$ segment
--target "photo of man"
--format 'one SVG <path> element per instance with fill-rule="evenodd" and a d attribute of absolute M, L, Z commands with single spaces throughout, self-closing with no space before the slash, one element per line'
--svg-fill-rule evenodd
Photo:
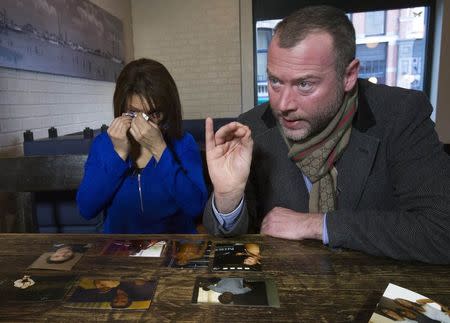
<path fill-rule="evenodd" d="M 47 258 L 47 263 L 52 264 L 58 264 L 63 263 L 73 258 L 74 256 L 74 252 L 70 246 L 64 246 L 59 248 L 52 254 Z"/>
<path fill-rule="evenodd" d="M 43 269 L 58 270 L 67 271 L 71 270 L 74 265 L 78 262 L 86 251 L 90 248 L 90 244 L 73 244 L 57 243 L 52 246 L 51 251 L 43 253 L 42 255 L 29 266 L 29 269 Z"/>
<path fill-rule="evenodd" d="M 65 304 L 66 307 L 86 308 L 113 309 L 145 310 L 149 308 L 156 288 L 157 280 L 129 279 L 131 280 L 81 278 L 76 288 Z"/>
<path fill-rule="evenodd" d="M 222 278 L 214 277 L 198 277 L 196 283 L 194 290 L 192 303 L 204 303 L 228 305 L 266 306 L 278 307 L 279 303 L 277 291 L 275 284 L 271 279 L 251 279 L 239 277 L 226 277 Z"/>
<path fill-rule="evenodd" d="M 260 246 L 255 243 L 235 243 L 233 244 L 216 244 L 212 269 L 214 271 L 247 271 L 245 270 L 257 271 L 261 271 L 261 253 Z"/>

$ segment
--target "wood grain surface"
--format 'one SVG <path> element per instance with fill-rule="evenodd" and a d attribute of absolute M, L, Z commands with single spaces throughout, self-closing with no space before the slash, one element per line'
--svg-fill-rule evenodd
<path fill-rule="evenodd" d="M 25 273 L 36 274 L 60 274 L 53 271 L 33 270 L 26 269 L 38 256 L 49 250 L 54 243 L 93 243 L 93 245 L 70 272 L 78 276 L 159 279 L 156 293 L 149 311 L 74 309 L 63 307 L 63 301 L 25 303 L 20 301 L 10 305 L 0 304 L 0 320 L 8 322 L 99 322 L 110 321 L 153 322 L 353 322 L 367 322 L 388 283 L 393 283 L 417 292 L 445 305 L 450 305 L 450 266 L 401 262 L 385 258 L 369 256 L 356 251 L 333 250 L 315 241 L 289 241 L 257 235 L 248 235 L 226 240 L 204 235 L 155 235 L 25 234 L 0 234 L 0 276 L 15 275 L 19 278 Z M 208 239 L 217 242 L 256 242 L 261 244 L 262 256 L 262 272 L 253 273 L 211 273 L 208 268 L 200 269 L 176 269 L 161 266 L 163 258 L 112 257 L 99 255 L 104 244 L 109 238 L 132 239 L 144 238 L 165 239 Z M 277 283 L 281 308 L 207 305 L 190 304 L 196 276 L 218 276 L 271 278 Z"/>

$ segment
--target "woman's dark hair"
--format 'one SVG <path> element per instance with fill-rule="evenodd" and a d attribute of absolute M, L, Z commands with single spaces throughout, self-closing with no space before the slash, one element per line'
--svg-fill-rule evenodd
<path fill-rule="evenodd" d="M 150 59 L 142 58 L 128 63 L 121 72 L 116 82 L 116 86 L 113 99 L 114 111 L 114 117 L 117 118 L 127 111 L 128 100 L 135 94 L 148 103 L 151 112 L 156 111 L 162 113 L 162 119 L 159 124 L 163 130 L 163 135 L 169 139 L 176 139 L 182 137 L 182 113 L 179 95 L 175 82 L 166 68 L 161 63 Z"/>
<path fill-rule="evenodd" d="M 330 6 L 310 6 L 298 10 L 289 15 L 276 25 L 274 33 L 278 38 L 278 45 L 282 48 L 293 48 L 310 34 L 317 32 L 325 32 L 332 36 L 335 55 L 337 76 L 342 78 L 348 65 L 355 57 L 356 48 L 354 27 L 344 12 L 340 9 Z"/>

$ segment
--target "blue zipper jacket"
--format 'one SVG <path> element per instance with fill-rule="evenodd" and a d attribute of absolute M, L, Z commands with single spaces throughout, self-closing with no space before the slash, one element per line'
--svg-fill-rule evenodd
<path fill-rule="evenodd" d="M 179 162 L 175 158 L 171 149 L 166 148 L 158 163 L 153 157 L 139 173 L 133 170 L 131 160 L 123 161 L 115 151 L 112 142 L 107 133 L 102 133 L 95 138 L 85 165 L 85 173 L 77 193 L 77 202 L 80 213 L 85 219 L 91 219 L 104 210 L 105 216 L 103 232 L 108 233 L 196 233 L 194 221 L 196 217 L 202 213 L 207 197 L 207 192 L 203 176 L 201 158 L 198 147 L 191 134 L 186 132 L 181 139 L 175 140 L 172 144 L 173 150 L 177 155 Z"/>

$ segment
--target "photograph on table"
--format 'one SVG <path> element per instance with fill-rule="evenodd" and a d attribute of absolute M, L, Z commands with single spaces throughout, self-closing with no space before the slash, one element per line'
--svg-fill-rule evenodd
<path fill-rule="evenodd" d="M 215 244 L 214 258 L 212 268 L 213 271 L 261 271 L 261 253 L 259 244 L 253 243 L 233 243 L 229 244 Z"/>
<path fill-rule="evenodd" d="M 390 283 L 383 294 L 374 312 L 369 321 L 371 323 L 384 323 L 397 321 L 406 322 L 441 322 L 450 323 L 450 312 L 448 304 L 440 304 L 424 296 L 412 291 L 394 284 Z"/>
<path fill-rule="evenodd" d="M 107 242 L 100 255 L 111 256 L 140 257 L 160 257 L 162 254 L 166 245 L 166 240 L 123 240 L 115 239 L 107 241 Z"/>
<path fill-rule="evenodd" d="M 62 300 L 73 285 L 77 277 L 73 275 L 37 275 L 26 273 L 15 276 L 4 277 L 0 278 L 0 303 L 5 304 L 17 302 L 30 302 L 53 301 Z"/>
<path fill-rule="evenodd" d="M 49 252 L 45 252 L 28 267 L 30 269 L 43 269 L 58 270 L 67 271 L 71 270 L 74 265 L 80 260 L 82 256 L 91 246 L 91 244 L 73 244 L 55 243 L 52 247 Z"/>
<path fill-rule="evenodd" d="M 157 283 L 157 279 L 147 280 L 138 278 L 132 279 L 95 278 L 86 277 L 82 277 L 73 291 L 68 297 L 63 305 L 67 307 L 78 308 L 102 309 L 145 310 L 149 308 L 152 302 L 153 297 L 156 290 Z"/>
<path fill-rule="evenodd" d="M 169 243 L 169 247 L 166 253 L 166 258 L 162 266 L 177 268 L 204 268 L 209 266 L 209 262 L 211 250 L 211 241 L 201 240 L 173 240 Z"/>
<path fill-rule="evenodd" d="M 280 307 L 277 289 L 274 280 L 261 278 L 256 279 L 241 277 L 198 277 L 196 280 L 193 293 L 192 302 L 196 304 L 203 303 L 222 305 L 258 306 Z"/>

